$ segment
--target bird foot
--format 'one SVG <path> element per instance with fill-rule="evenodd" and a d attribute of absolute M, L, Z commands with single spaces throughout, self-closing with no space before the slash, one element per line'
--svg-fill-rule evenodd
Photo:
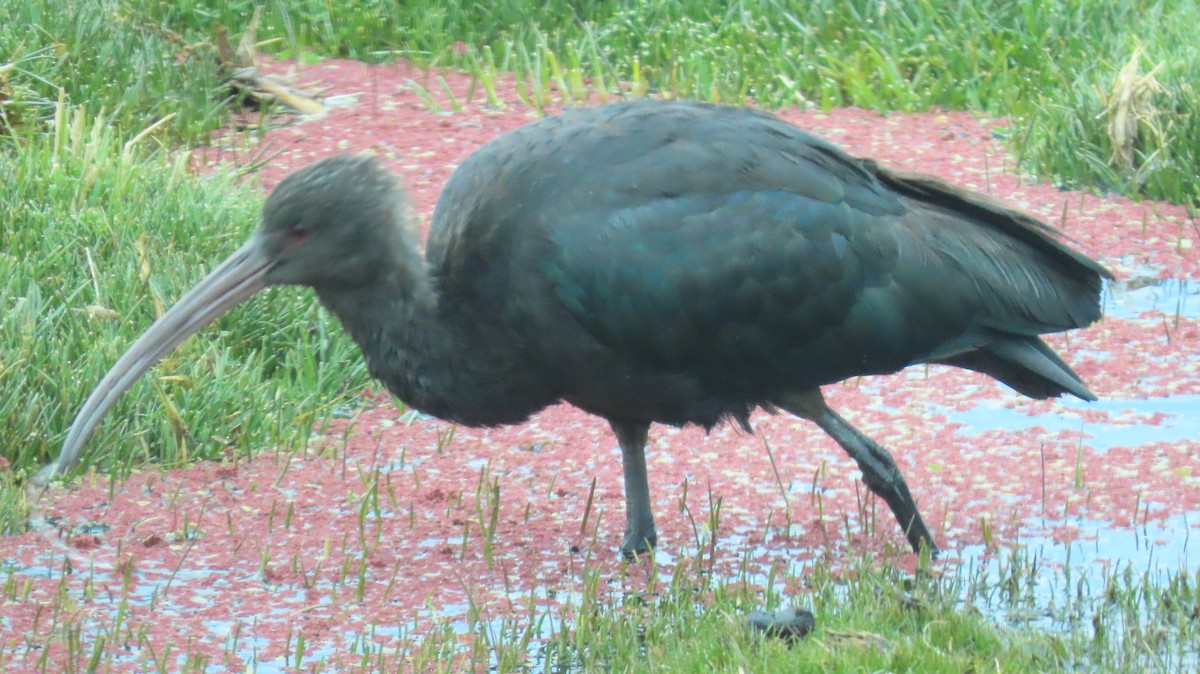
<path fill-rule="evenodd" d="M 915 537 L 909 537 L 910 544 L 913 548 L 914 552 L 920 554 L 923 548 L 928 549 L 930 560 L 937 560 L 941 551 L 933 541 L 927 531 L 923 537 L 919 535 Z"/>
<path fill-rule="evenodd" d="M 620 548 L 622 554 L 625 558 L 630 559 L 651 553 L 657 542 L 657 535 L 653 523 L 649 526 L 640 528 L 636 531 L 627 529 Z"/>

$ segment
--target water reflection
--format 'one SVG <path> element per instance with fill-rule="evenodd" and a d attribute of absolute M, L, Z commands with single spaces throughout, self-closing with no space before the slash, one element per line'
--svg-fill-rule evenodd
<path fill-rule="evenodd" d="M 1146 312 L 1154 312 L 1182 318 L 1200 318 L 1200 281 L 1183 278 L 1159 278 L 1149 272 L 1105 284 L 1102 301 L 1105 316 L 1113 318 L 1136 319 Z"/>

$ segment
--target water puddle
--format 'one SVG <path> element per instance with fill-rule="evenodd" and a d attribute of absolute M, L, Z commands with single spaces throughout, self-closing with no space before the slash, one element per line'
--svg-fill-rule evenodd
<path fill-rule="evenodd" d="M 1172 442 L 1200 438 L 1200 395 L 1190 394 L 1153 398 L 1107 398 L 1091 403 L 1074 399 L 1059 399 L 1060 409 L 1045 413 L 1031 413 L 1025 409 L 1007 407 L 1003 401 L 985 401 L 965 411 L 961 411 L 933 405 L 930 410 L 945 415 L 949 421 L 961 424 L 960 433 L 974 435 L 993 430 L 1019 430 L 1040 425 L 1051 433 L 1064 430 L 1084 433 L 1088 437 L 1087 444 L 1100 453 L 1115 446 L 1136 446 L 1152 442 Z M 1083 421 L 1083 411 L 1102 411 L 1111 413 L 1112 422 Z M 1140 419 L 1155 419 L 1155 423 L 1139 423 Z"/>
<path fill-rule="evenodd" d="M 1105 284 L 1101 302 L 1106 317 L 1125 319 L 1138 319 L 1148 311 L 1181 318 L 1200 318 L 1200 281 L 1183 278 L 1158 278 L 1151 269 L 1125 279 Z"/>
<path fill-rule="evenodd" d="M 1194 512 L 1167 517 L 1163 523 L 1129 528 L 1106 522 L 1078 519 L 1063 521 L 1029 520 L 1017 548 L 997 553 L 976 545 L 962 549 L 960 571 L 968 581 L 972 604 L 1001 624 L 1036 627 L 1052 633 L 1084 633 L 1090 639 L 1097 638 L 1096 628 L 1107 620 L 1133 621 L 1150 629 L 1163 619 L 1164 606 L 1151 588 L 1171 588 L 1173 579 L 1194 578 L 1200 563 L 1200 556 L 1189 540 L 1193 530 L 1200 534 L 1200 513 Z M 1200 662 L 1200 654 L 1193 649 L 1182 649 L 1169 655 L 1179 661 L 1170 667 L 1175 671 L 1193 670 Z M 1048 533 L 1067 524 L 1080 534 L 1070 540 Z M 1115 630 L 1107 638 L 1122 638 L 1122 632 Z"/>

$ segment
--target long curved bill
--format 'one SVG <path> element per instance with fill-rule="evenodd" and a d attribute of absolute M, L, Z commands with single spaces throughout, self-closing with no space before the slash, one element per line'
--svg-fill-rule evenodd
<path fill-rule="evenodd" d="M 186 293 L 143 334 L 120 358 L 91 393 L 72 424 L 57 461 L 46 467 L 38 477 L 38 481 L 46 482 L 56 473 L 66 472 L 75 464 L 87 439 L 108 410 L 130 386 L 165 355 L 194 333 L 264 287 L 264 276 L 273 262 L 264 253 L 260 237 L 256 235 L 232 254 L 198 284 Z"/>

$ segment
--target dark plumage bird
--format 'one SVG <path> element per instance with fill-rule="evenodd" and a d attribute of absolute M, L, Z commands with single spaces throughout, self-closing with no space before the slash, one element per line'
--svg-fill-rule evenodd
<path fill-rule="evenodd" d="M 815 422 L 857 461 L 867 486 L 890 506 L 913 549 L 935 545 L 893 457 L 827 406 L 819 387 L 855 376 L 894 372 L 916 363 L 942 363 L 984 372 L 1030 397 L 1096 397 L 1038 335 L 1083 327 L 1097 320 L 1104 267 L 1060 243 L 1055 232 L 1035 219 L 928 176 L 900 173 L 857 158 L 770 115 L 746 109 L 690 103 L 644 101 L 569 111 L 503 135 L 468 158 L 448 181 L 435 210 L 425 259 L 402 221 L 403 199 L 392 176 L 370 159 L 342 156 L 314 163 L 282 181 L 267 200 L 258 232 L 150 328 L 105 376 L 77 417 L 52 472 L 73 466 L 87 437 L 114 399 L 177 343 L 266 285 L 310 285 L 360 346 L 371 372 L 410 406 L 444 419 L 473 426 L 518 423 L 545 407 L 563 400 L 609 421 L 623 451 L 627 518 L 623 552 L 644 552 L 656 543 L 644 453 L 650 423 L 713 425 L 728 418 L 745 426 L 755 407 L 784 410 Z"/>

